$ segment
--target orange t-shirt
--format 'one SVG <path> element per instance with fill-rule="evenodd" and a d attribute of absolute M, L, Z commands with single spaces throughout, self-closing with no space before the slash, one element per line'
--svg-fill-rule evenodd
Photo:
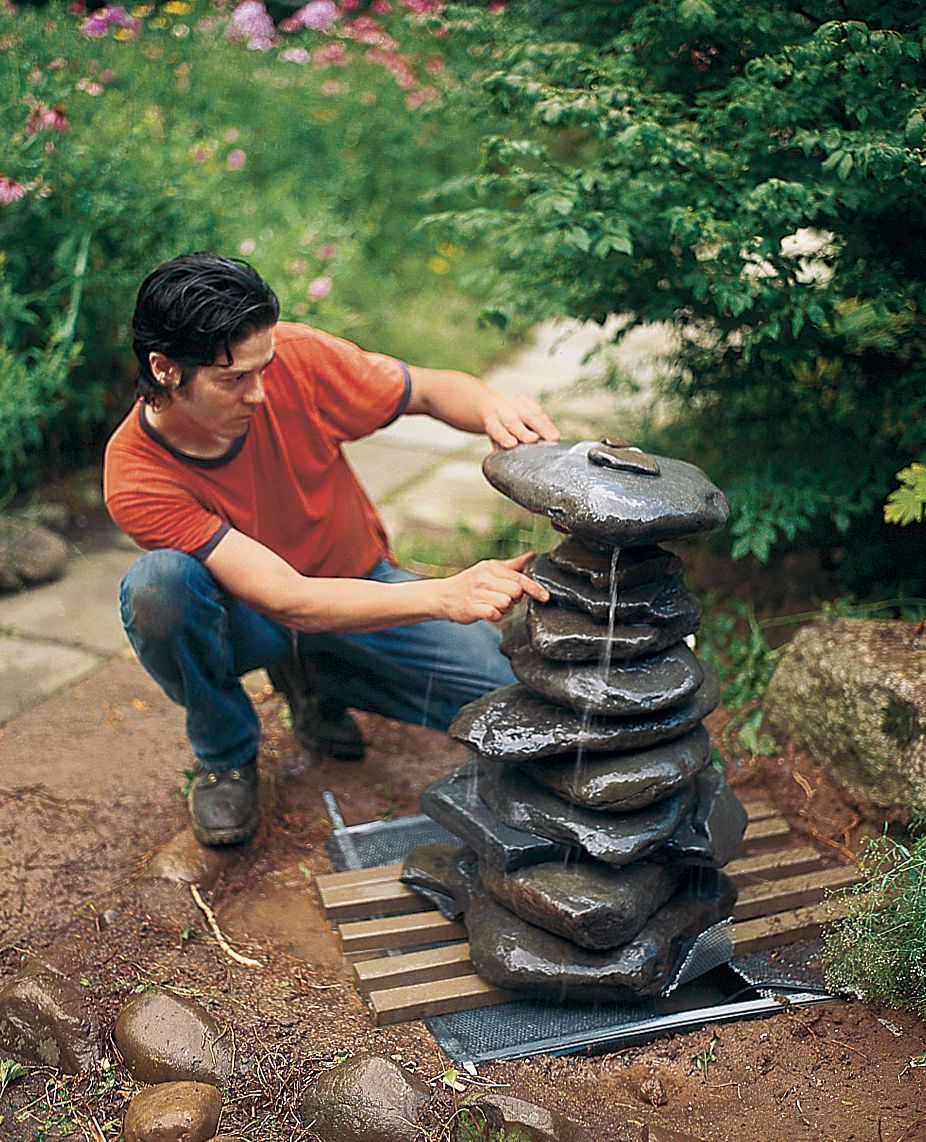
<path fill-rule="evenodd" d="M 246 432 L 222 458 L 195 459 L 173 450 L 146 422 L 143 403 L 139 401 L 112 434 L 105 451 L 104 498 L 113 521 L 145 549 L 172 548 L 204 559 L 231 527 L 267 546 L 303 574 L 337 577 L 363 577 L 381 558 L 392 558 L 383 525 L 340 448 L 341 442 L 361 438 L 390 422 L 404 410 L 410 394 L 410 379 L 405 365 L 393 358 L 366 352 L 347 341 L 303 325 L 281 322 L 275 328 L 275 357 L 264 373 L 265 401 L 253 414 Z"/>

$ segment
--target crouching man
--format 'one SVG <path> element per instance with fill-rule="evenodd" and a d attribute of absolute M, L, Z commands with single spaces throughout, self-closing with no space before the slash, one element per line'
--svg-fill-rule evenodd
<path fill-rule="evenodd" d="M 396 566 L 382 523 L 341 451 L 342 443 L 368 435 L 401 415 L 426 414 L 462 430 L 485 433 L 497 448 L 559 437 L 555 425 L 530 397 L 505 399 L 468 373 L 407 365 L 307 326 L 280 321 L 278 298 L 250 264 L 197 252 L 160 265 L 141 285 L 133 321 L 137 400 L 106 446 L 103 491 L 112 520 L 146 550 L 122 582 L 120 604 L 125 631 L 143 666 L 172 700 L 183 706 L 197 770 L 188 798 L 194 833 L 204 845 L 237 845 L 251 839 L 258 825 L 257 777 L 258 719 L 239 676 L 262 666 L 290 702 L 296 734 L 303 745 L 345 760 L 363 758 L 364 742 L 348 707 L 445 730 L 460 706 L 513 679 L 493 625 L 525 594 L 544 601 L 547 593 L 522 572 L 528 556 L 480 563 L 446 579 L 420 579 Z"/>

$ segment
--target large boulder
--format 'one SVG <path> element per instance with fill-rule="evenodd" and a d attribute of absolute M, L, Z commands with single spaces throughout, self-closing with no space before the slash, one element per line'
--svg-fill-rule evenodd
<path fill-rule="evenodd" d="M 790 736 L 798 738 L 849 792 L 881 807 L 900 807 L 914 814 L 926 814 L 926 636 L 917 627 L 898 621 L 841 619 L 832 623 L 819 623 L 802 629 L 790 643 L 769 685 L 766 697 L 766 710 L 771 721 Z"/>

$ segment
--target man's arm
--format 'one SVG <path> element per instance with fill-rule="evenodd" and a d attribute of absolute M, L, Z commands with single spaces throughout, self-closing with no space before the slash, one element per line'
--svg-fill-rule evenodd
<path fill-rule="evenodd" d="M 460 371 L 410 366 L 411 394 L 406 410 L 408 414 L 426 414 L 464 431 L 486 434 L 497 447 L 511 448 L 520 443 L 533 443 L 539 440 L 559 440 L 559 430 L 535 399 L 524 394 L 511 398 L 501 396 L 476 377 Z"/>
<path fill-rule="evenodd" d="M 258 542 L 233 529 L 225 535 L 205 560 L 205 567 L 226 590 L 261 613 L 293 629 L 308 632 L 365 632 L 434 619 L 445 619 L 466 624 L 482 619 L 498 622 L 524 594 L 546 603 L 548 592 L 521 572 L 532 552 L 507 560 L 486 560 L 448 578 L 388 584 L 362 579 L 304 577 L 284 560 Z"/>

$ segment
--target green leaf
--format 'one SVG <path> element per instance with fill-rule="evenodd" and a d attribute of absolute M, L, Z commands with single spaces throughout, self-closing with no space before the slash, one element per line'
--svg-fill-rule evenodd
<path fill-rule="evenodd" d="M 847 179 L 853 168 L 854 161 L 852 153 L 845 153 L 837 166 L 837 176 L 842 182 Z"/>
<path fill-rule="evenodd" d="M 884 507 L 884 522 L 906 526 L 913 523 L 922 522 L 924 510 L 924 498 L 908 487 L 902 487 L 890 493 Z"/>
<path fill-rule="evenodd" d="M 12 1060 L 6 1059 L 0 1061 L 0 1095 L 1 1097 L 10 1084 L 24 1077 L 28 1073 L 25 1067 Z"/>

